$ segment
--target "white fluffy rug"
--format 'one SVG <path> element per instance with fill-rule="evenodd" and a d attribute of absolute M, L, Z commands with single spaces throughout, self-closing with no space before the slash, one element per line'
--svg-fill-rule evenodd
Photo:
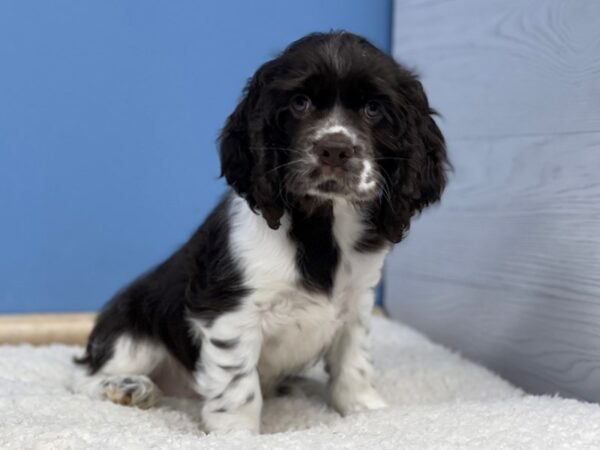
<path fill-rule="evenodd" d="M 349 448 L 372 449 L 484 448 L 509 449 L 600 448 L 600 406 L 554 397 L 539 397 L 526 395 L 486 370 L 432 343 L 407 327 L 376 317 L 373 334 L 374 357 L 379 373 L 378 382 L 380 391 L 392 406 L 384 410 L 356 414 L 343 419 L 327 407 L 319 397 L 299 394 L 266 401 L 263 419 L 263 435 L 253 436 L 243 433 L 205 435 L 198 427 L 198 408 L 194 401 L 165 398 L 157 408 L 145 411 L 88 399 L 70 392 L 69 382 L 75 370 L 70 357 L 81 352 L 79 348 L 62 346 L 39 347 L 21 346 L 0 346 L 0 449 L 126 449 L 133 448 L 198 449 L 259 448 L 310 449 Z"/>

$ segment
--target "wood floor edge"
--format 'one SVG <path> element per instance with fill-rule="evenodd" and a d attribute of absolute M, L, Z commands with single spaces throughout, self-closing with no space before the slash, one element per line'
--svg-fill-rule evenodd
<path fill-rule="evenodd" d="M 21 344 L 44 345 L 55 343 L 78 345 L 84 345 L 95 321 L 96 314 L 92 312 L 82 312 L 80 313 L 54 313 L 32 314 L 12 314 L 0 315 L 0 345 L 7 344 Z M 385 312 L 380 308 L 376 307 L 373 312 L 376 316 L 386 316 Z"/>
<path fill-rule="evenodd" d="M 22 344 L 45 345 L 55 343 L 78 345 L 84 345 L 94 323 L 96 314 L 91 312 L 83 312 L 79 313 L 59 313 L 37 314 L 12 314 L 0 315 L 0 344 Z"/>

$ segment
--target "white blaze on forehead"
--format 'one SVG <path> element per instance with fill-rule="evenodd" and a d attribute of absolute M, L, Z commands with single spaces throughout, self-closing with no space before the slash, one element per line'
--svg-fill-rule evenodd
<path fill-rule="evenodd" d="M 335 107 L 329 115 L 323 121 L 319 123 L 317 128 L 313 136 L 313 140 L 318 140 L 329 134 L 341 134 L 349 138 L 353 146 L 356 145 L 358 140 L 358 136 L 355 130 L 350 126 L 344 125 L 345 119 L 342 111 L 339 107 Z"/>
<path fill-rule="evenodd" d="M 342 134 L 346 136 L 351 140 L 354 145 L 356 141 L 356 134 L 351 131 L 348 127 L 338 124 L 335 125 L 332 125 L 321 128 L 316 131 L 315 135 L 315 139 L 318 140 L 325 136 L 329 134 Z"/>
<path fill-rule="evenodd" d="M 360 181 L 358 186 L 359 190 L 364 191 L 372 190 L 375 186 L 375 180 L 370 178 L 372 171 L 372 163 L 368 160 L 363 160 L 363 169 L 360 175 Z"/>

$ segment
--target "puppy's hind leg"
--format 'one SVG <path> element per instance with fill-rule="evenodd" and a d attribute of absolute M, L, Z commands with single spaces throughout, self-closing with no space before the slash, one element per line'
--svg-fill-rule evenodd
<path fill-rule="evenodd" d="M 111 355 L 101 367 L 91 375 L 85 375 L 79 374 L 74 381 L 73 386 L 75 392 L 84 394 L 92 398 L 109 400 L 117 404 L 133 406 L 145 409 L 154 405 L 160 397 L 160 390 L 150 378 L 150 375 L 167 356 L 165 349 L 160 344 L 155 344 L 147 340 L 136 339 L 123 334 L 113 341 Z"/>

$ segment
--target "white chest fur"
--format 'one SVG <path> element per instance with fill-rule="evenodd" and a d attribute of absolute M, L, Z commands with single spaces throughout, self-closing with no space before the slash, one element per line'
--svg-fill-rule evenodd
<path fill-rule="evenodd" d="M 261 324 L 263 344 L 258 367 L 263 385 L 267 385 L 284 375 L 297 370 L 314 361 L 327 350 L 337 331 L 345 322 L 358 314 L 357 308 L 364 308 L 364 294 L 372 289 L 378 282 L 386 250 L 362 254 L 353 248 L 364 228 L 358 211 L 345 202 L 339 202 L 334 205 L 333 235 L 339 248 L 340 260 L 335 274 L 331 295 L 312 293 L 302 287 L 296 264 L 296 246 L 289 237 L 290 219 L 284 214 L 281 227 L 277 230 L 270 229 L 262 218 L 251 211 L 243 199 L 235 197 L 231 204 L 231 243 L 233 254 L 238 258 L 246 282 L 253 290 L 251 297 L 252 311 L 257 314 Z"/>

